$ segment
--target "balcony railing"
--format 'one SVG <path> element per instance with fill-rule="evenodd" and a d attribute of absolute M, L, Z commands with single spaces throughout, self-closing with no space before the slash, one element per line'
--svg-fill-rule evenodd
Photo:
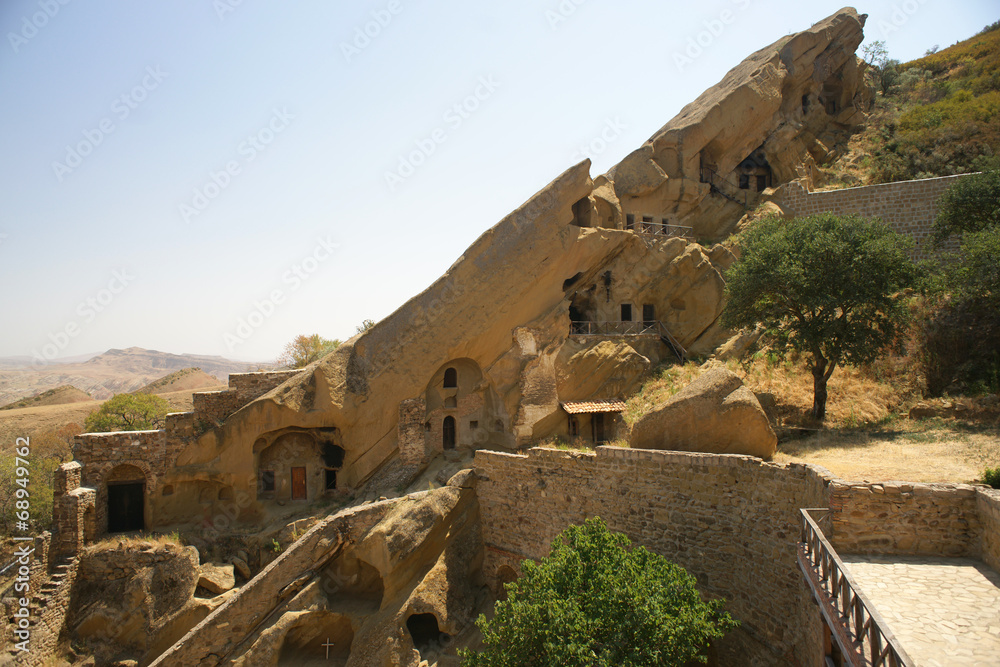
<path fill-rule="evenodd" d="M 688 240 L 693 240 L 693 228 L 691 227 L 644 221 L 636 221 L 630 226 L 626 224 L 626 230 L 639 234 L 661 238 L 680 238 Z"/>
<path fill-rule="evenodd" d="M 860 590 L 813 516 L 822 512 L 827 519 L 829 509 L 802 509 L 801 538 L 798 557 L 800 567 L 808 580 L 829 628 L 841 651 L 845 664 L 855 667 L 915 667 L 915 664 L 902 648 L 871 602 Z"/>
<path fill-rule="evenodd" d="M 609 336 L 630 336 L 647 335 L 658 336 L 674 353 L 682 364 L 686 361 L 686 351 L 661 321 L 657 320 L 649 321 L 571 321 L 570 335 Z"/>

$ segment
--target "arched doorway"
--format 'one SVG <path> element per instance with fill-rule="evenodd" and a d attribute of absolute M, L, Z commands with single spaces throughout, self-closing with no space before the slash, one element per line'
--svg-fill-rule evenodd
<path fill-rule="evenodd" d="M 453 450 L 456 446 L 456 419 L 452 416 L 448 416 L 444 418 L 442 431 L 443 433 L 443 448 L 446 450 Z"/>

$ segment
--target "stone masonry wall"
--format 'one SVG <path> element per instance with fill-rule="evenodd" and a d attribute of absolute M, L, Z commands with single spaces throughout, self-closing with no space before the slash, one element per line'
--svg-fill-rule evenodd
<path fill-rule="evenodd" d="M 398 434 L 398 446 L 402 462 L 408 466 L 418 466 L 423 464 L 427 457 L 425 449 L 425 434 L 424 419 L 426 411 L 426 401 L 422 398 L 401 401 L 399 409 Z"/>
<path fill-rule="evenodd" d="M 75 460 L 83 464 L 80 479 L 81 486 L 96 489 L 97 533 L 102 534 L 107 530 L 107 477 L 119 466 L 132 466 L 142 471 L 145 483 L 147 520 L 153 504 L 152 500 L 160 493 L 161 480 L 165 473 L 173 468 L 177 457 L 193 436 L 193 424 L 192 413 L 175 413 L 167 416 L 165 428 L 161 430 L 126 432 L 82 434 L 74 439 L 73 454 Z"/>
<path fill-rule="evenodd" d="M 968 485 L 890 482 L 880 483 L 852 483 L 838 480 L 831 485 L 830 503 L 833 525 L 833 544 L 838 553 L 931 555 L 980 558 L 982 529 L 978 515 L 976 488 Z"/>
<path fill-rule="evenodd" d="M 1000 490 L 989 489 L 984 487 L 978 487 L 976 497 L 979 520 L 982 528 L 981 547 L 981 557 L 984 562 L 996 571 L 1000 572 Z"/>
<path fill-rule="evenodd" d="M 300 370 L 229 374 L 229 390 L 210 392 L 201 392 L 193 394 L 194 419 L 206 422 L 211 426 L 221 425 L 223 421 L 238 410 L 301 372 Z"/>
<path fill-rule="evenodd" d="M 251 373 L 229 374 L 229 388 L 237 392 L 244 404 L 248 403 L 263 395 L 293 377 L 301 373 L 301 369 L 296 370 L 278 371 Z"/>
<path fill-rule="evenodd" d="M 819 666 L 822 628 L 811 595 L 797 565 L 796 548 L 802 507 L 827 507 L 827 478 L 820 469 L 801 465 L 778 466 L 745 456 L 697 454 L 599 447 L 594 454 L 532 448 L 527 456 L 478 451 L 475 460 L 486 554 L 484 570 L 488 579 L 501 578 L 522 559 L 546 556 L 551 540 L 570 524 L 577 524 L 592 516 L 600 516 L 615 530 L 686 568 L 697 578 L 700 590 L 709 597 L 726 597 L 728 609 L 743 625 L 718 645 L 720 664 Z"/>
<path fill-rule="evenodd" d="M 794 215 L 803 216 L 823 212 L 831 212 L 839 215 L 858 214 L 867 217 L 879 217 L 898 233 L 911 237 L 916 243 L 913 256 L 919 260 L 935 256 L 932 247 L 932 226 L 938 211 L 937 201 L 946 190 L 965 174 L 961 175 L 917 180 L 818 192 L 809 192 L 800 181 L 793 181 L 780 188 L 773 200 L 783 207 L 789 208 Z M 956 239 L 948 239 L 944 249 L 953 249 L 957 247 Z"/>

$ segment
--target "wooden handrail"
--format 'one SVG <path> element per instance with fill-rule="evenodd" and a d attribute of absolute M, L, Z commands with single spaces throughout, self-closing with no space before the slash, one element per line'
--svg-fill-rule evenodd
<path fill-rule="evenodd" d="M 902 648 L 875 607 L 860 589 L 811 513 L 830 513 L 826 508 L 814 509 L 801 509 L 800 564 L 811 584 L 829 623 L 837 623 L 844 632 L 832 632 L 845 658 L 855 667 L 915 667 L 915 663 Z M 833 614 L 828 613 L 824 600 L 832 606 Z"/>

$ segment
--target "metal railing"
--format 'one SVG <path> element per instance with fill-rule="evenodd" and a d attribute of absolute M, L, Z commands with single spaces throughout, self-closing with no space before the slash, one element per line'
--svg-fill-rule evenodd
<path fill-rule="evenodd" d="M 658 336 L 665 345 L 669 346 L 682 364 L 686 358 L 686 351 L 676 338 L 672 335 L 664 324 L 658 320 L 648 321 L 571 321 L 570 335 L 613 336 L 626 336 L 649 335 Z"/>
<path fill-rule="evenodd" d="M 666 238 L 680 238 L 689 240 L 693 240 L 693 227 L 674 225 L 666 223 L 661 223 L 642 221 L 635 221 L 632 226 L 626 226 L 626 230 L 645 235 Z"/>
<path fill-rule="evenodd" d="M 571 335 L 580 335 L 626 336 L 631 335 L 659 335 L 658 321 L 647 322 L 637 321 L 572 321 L 571 326 Z"/>
<path fill-rule="evenodd" d="M 843 657 L 853 667 L 915 667 L 915 664 L 902 648 L 872 603 L 861 591 L 811 513 L 830 513 L 826 508 L 815 509 L 801 509 L 802 522 L 799 549 L 799 564 L 811 586 L 832 634 L 840 649 Z"/>

